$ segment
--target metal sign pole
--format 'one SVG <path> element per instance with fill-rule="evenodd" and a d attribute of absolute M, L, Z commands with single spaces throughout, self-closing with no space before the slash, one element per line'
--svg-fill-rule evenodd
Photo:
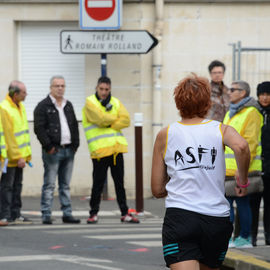
<path fill-rule="evenodd" d="M 105 54 L 101 54 L 101 76 L 107 76 L 107 55 Z M 108 200 L 108 178 L 106 175 L 106 179 L 104 184 L 102 196 L 103 200 Z"/>
<path fill-rule="evenodd" d="M 101 75 L 103 76 L 107 76 L 107 54 L 103 53 L 101 55 Z"/>
<path fill-rule="evenodd" d="M 135 113 L 134 115 L 135 135 L 135 165 L 136 185 L 136 212 L 139 213 L 143 213 L 144 207 L 143 202 L 144 204 L 143 197 L 143 165 L 142 160 L 143 162 L 142 145 L 142 132 L 143 118 L 143 114 L 141 113 Z"/>

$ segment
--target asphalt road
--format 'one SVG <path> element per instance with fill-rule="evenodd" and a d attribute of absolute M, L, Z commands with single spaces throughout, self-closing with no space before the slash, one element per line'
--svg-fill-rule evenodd
<path fill-rule="evenodd" d="M 46 270 L 50 269 L 65 270 L 98 270 L 102 269 L 111 270 L 151 270 L 166 269 L 162 256 L 161 241 L 161 230 L 162 218 L 146 210 L 140 224 L 124 224 L 120 222 L 120 217 L 115 202 L 108 202 L 100 213 L 99 223 L 94 225 L 86 225 L 87 211 L 80 208 L 82 202 L 74 203 L 73 210 L 73 214 L 82 218 L 82 223 L 78 225 L 63 224 L 61 220 L 61 212 L 54 211 L 54 215 L 55 221 L 53 225 L 42 225 L 40 219 L 39 212 L 34 209 L 22 211 L 25 215 L 32 218 L 35 224 L 31 225 L 12 225 L 0 228 L 0 240 L 1 244 L 0 253 L 0 270 Z M 34 205 L 28 201 L 25 205 Z"/>

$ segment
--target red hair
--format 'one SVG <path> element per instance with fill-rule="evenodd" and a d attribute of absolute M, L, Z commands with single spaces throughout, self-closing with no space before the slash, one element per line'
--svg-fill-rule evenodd
<path fill-rule="evenodd" d="M 174 97 L 177 109 L 179 110 L 181 117 L 186 118 L 191 118 L 198 117 L 202 118 L 206 116 L 207 113 L 211 106 L 211 91 L 209 82 L 206 78 L 197 76 L 195 73 L 181 80 L 178 85 L 174 91 Z"/>

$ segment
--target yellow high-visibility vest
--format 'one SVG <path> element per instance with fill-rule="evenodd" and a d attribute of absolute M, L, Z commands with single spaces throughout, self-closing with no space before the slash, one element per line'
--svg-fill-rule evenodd
<path fill-rule="evenodd" d="M 235 128 L 240 135 L 241 135 L 244 128 L 245 128 L 249 113 L 253 110 L 256 110 L 260 116 L 261 121 L 260 125 L 262 128 L 263 122 L 263 117 L 255 107 L 247 107 L 238 112 L 236 116 L 229 118 L 229 110 L 226 114 L 223 123 L 227 125 L 229 125 Z M 226 176 L 234 176 L 237 168 L 237 166 L 235 158 L 234 153 L 231 148 L 230 148 L 226 146 L 225 149 L 225 154 L 226 172 Z M 261 151 L 262 153 L 261 142 L 261 128 L 260 131 L 258 135 L 258 144 L 256 150 L 256 155 L 249 165 L 249 169 L 248 172 L 260 171 L 262 170 Z"/>
<path fill-rule="evenodd" d="M 123 153 L 127 152 L 127 148 L 128 144 L 125 137 L 120 130 L 116 130 L 111 128 L 107 128 L 99 127 L 98 125 L 87 122 L 85 114 L 83 109 L 82 114 L 82 123 L 84 128 L 85 134 L 87 141 L 89 150 L 91 154 L 91 158 L 101 158 L 115 154 L 119 153 Z M 119 110 L 120 104 L 119 100 L 113 97 L 112 96 L 110 102 L 112 105 L 112 110 L 106 113 L 117 115 Z M 101 110 L 105 112 L 106 108 L 98 101 L 95 95 L 92 95 L 87 98 L 90 101 Z"/>
<path fill-rule="evenodd" d="M 6 159 L 7 157 L 7 152 L 5 140 L 3 129 L 2 122 L 0 118 L 0 153 L 1 159 Z"/>
<path fill-rule="evenodd" d="M 10 104 L 10 102 L 6 99 L 1 102 L 1 107 L 9 113 L 13 122 L 13 128 L 14 126 L 13 134 L 15 137 L 17 145 L 22 156 L 22 158 L 25 158 L 31 156 L 31 152 L 30 139 L 28 123 L 26 115 L 25 107 L 24 107 L 23 103 L 20 103 L 21 110 L 18 109 Z M 9 134 L 5 134 L 6 137 Z"/>

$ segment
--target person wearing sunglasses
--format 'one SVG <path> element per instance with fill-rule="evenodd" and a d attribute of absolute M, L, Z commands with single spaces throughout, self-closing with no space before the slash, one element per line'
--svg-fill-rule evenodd
<path fill-rule="evenodd" d="M 229 89 L 230 106 L 228 111 L 225 116 L 223 123 L 230 126 L 234 127 L 238 132 L 248 143 L 251 155 L 248 176 L 251 183 L 246 196 L 239 197 L 239 187 L 235 185 L 234 179 L 238 176 L 237 163 L 233 152 L 229 147 L 225 147 L 226 174 L 225 189 L 227 198 L 230 204 L 230 218 L 233 223 L 234 221 L 234 211 L 233 202 L 235 201 L 237 206 L 237 210 L 239 217 L 240 229 L 239 236 L 230 241 L 230 247 L 248 248 L 252 247 L 250 239 L 252 219 L 252 213 L 249 200 L 249 195 L 253 193 L 262 192 L 263 188 L 261 177 L 261 146 L 260 142 L 261 138 L 261 129 L 263 121 L 262 115 L 260 113 L 258 104 L 254 98 L 250 96 L 250 87 L 247 82 L 239 80 L 240 81 L 234 81 Z"/>

